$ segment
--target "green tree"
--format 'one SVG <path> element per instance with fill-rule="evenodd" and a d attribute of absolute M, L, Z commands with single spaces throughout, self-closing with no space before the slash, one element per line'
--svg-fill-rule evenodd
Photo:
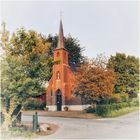
<path fill-rule="evenodd" d="M 127 57 L 125 54 L 121 53 L 116 53 L 116 55 L 115 56 L 111 56 L 108 62 L 108 68 L 113 68 L 116 74 L 117 81 L 114 88 L 114 92 L 117 93 L 130 93 L 128 92 L 132 91 L 136 93 L 138 93 L 139 77 L 139 59 L 133 56 L 128 55 Z"/>
<path fill-rule="evenodd" d="M 52 59 L 49 55 L 49 50 L 50 44 L 42 41 L 42 36 L 38 34 L 34 31 L 28 30 L 30 31 L 26 31 L 22 28 L 16 31 L 12 36 L 10 42 L 10 46 L 8 46 L 5 49 L 7 53 L 5 58 L 8 65 L 7 69 L 5 71 L 8 78 L 10 78 L 8 86 L 4 91 L 3 89 L 3 94 L 7 94 L 6 93 L 4 93 L 9 91 L 8 95 L 9 94 L 13 92 L 17 94 L 15 97 L 19 100 L 19 99 L 23 100 L 23 97 L 30 96 L 34 96 L 42 94 L 45 92 L 44 84 L 50 77 L 50 68 L 52 64 Z"/>
<path fill-rule="evenodd" d="M 3 55 L 4 54 L 1 58 L 2 69 L 1 73 L 2 77 L 1 83 L 2 87 L 1 91 L 2 95 L 1 95 L 4 100 L 6 96 L 10 97 L 10 101 L 12 105 L 13 110 L 14 109 L 13 105 L 14 106 L 18 104 L 22 105 L 28 98 L 43 94 L 45 91 L 45 85 L 46 81 L 48 81 L 51 75 L 51 68 L 53 63 L 49 53 L 50 45 L 50 43 L 47 43 L 44 38 L 39 34 L 34 31 L 31 30 L 27 31 L 22 28 L 21 28 L 16 31 L 16 32 L 12 34 L 10 39 L 9 40 L 3 39 L 6 35 L 2 31 L 1 38 L 1 47 L 4 51 Z M 10 113 L 12 113 L 12 111 L 10 108 Z"/>
<path fill-rule="evenodd" d="M 82 62 L 84 57 L 82 56 L 82 52 L 84 48 L 82 48 L 78 40 L 72 37 L 71 36 L 70 34 L 69 36 L 65 37 L 64 36 L 65 48 L 68 50 L 69 54 L 69 64 L 71 67 L 71 68 L 75 70 L 76 67 Z M 51 43 L 50 53 L 51 57 L 53 55 L 53 51 L 57 46 L 58 36 L 56 35 L 54 36 L 50 35 L 47 37 L 47 41 Z"/>

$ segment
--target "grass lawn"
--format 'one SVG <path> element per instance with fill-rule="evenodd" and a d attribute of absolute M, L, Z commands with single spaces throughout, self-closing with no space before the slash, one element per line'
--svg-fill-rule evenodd
<path fill-rule="evenodd" d="M 139 110 L 139 107 L 128 107 L 121 109 L 112 111 L 108 114 L 105 116 L 103 117 L 115 117 L 123 115 L 131 112 Z"/>
<path fill-rule="evenodd" d="M 5 131 L 5 130 L 0 128 L 1 136 L 0 138 L 4 140 L 8 139 L 7 140 L 13 139 L 14 140 L 15 138 L 21 140 L 19 139 L 32 138 L 37 138 L 39 136 L 44 136 L 49 135 L 55 133 L 58 128 L 58 125 L 47 123 L 47 124 L 49 127 L 49 129 L 43 130 L 45 131 L 41 130 L 39 131 L 35 133 L 36 132 L 32 132 L 32 124 L 28 122 L 22 122 L 23 125 L 19 125 L 21 126 L 25 126 L 23 127 L 19 127 L 17 124 L 17 127 L 10 128 L 9 131 Z M 40 124 L 40 127 L 45 124 L 42 124 L 44 123 Z"/>

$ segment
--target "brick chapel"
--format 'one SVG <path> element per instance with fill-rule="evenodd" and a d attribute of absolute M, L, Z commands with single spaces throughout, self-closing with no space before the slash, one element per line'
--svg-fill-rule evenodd
<path fill-rule="evenodd" d="M 59 29 L 58 42 L 56 49 L 54 51 L 54 55 L 53 57 L 54 61 L 58 61 L 61 63 L 55 64 L 53 66 L 53 74 L 48 84 L 47 90 L 46 93 L 46 97 L 47 101 L 46 106 L 50 110 L 55 111 L 59 111 L 64 110 L 65 105 L 66 106 L 71 110 L 79 110 L 81 104 L 81 100 L 80 98 L 73 95 L 73 91 L 74 85 L 76 82 L 75 76 L 69 65 L 68 58 L 69 53 L 65 47 L 64 41 L 63 28 L 62 20 L 60 20 L 60 25 Z"/>

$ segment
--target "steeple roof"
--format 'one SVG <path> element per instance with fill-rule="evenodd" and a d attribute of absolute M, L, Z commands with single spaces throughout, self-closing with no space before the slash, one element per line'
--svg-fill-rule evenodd
<path fill-rule="evenodd" d="M 60 24 L 59 31 L 58 41 L 57 48 L 59 49 L 60 48 L 64 48 L 64 40 L 63 27 L 62 20 L 60 20 Z"/>

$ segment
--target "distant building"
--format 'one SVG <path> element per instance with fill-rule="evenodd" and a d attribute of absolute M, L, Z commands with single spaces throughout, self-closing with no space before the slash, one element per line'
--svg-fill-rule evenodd
<path fill-rule="evenodd" d="M 62 20 L 60 20 L 60 24 L 58 40 L 57 48 L 54 51 L 54 61 L 59 61 L 60 63 L 54 65 L 53 68 L 53 74 L 49 82 L 46 93 L 46 97 L 47 103 L 46 107 L 50 108 L 48 109 L 50 110 L 59 111 L 63 110 L 66 105 L 70 110 L 82 110 L 81 101 L 82 100 L 78 97 L 75 97 L 73 94 L 73 89 L 76 82 L 75 76 L 69 65 L 68 58 L 68 52 L 65 47 L 64 43 L 64 39 L 63 30 Z"/>

